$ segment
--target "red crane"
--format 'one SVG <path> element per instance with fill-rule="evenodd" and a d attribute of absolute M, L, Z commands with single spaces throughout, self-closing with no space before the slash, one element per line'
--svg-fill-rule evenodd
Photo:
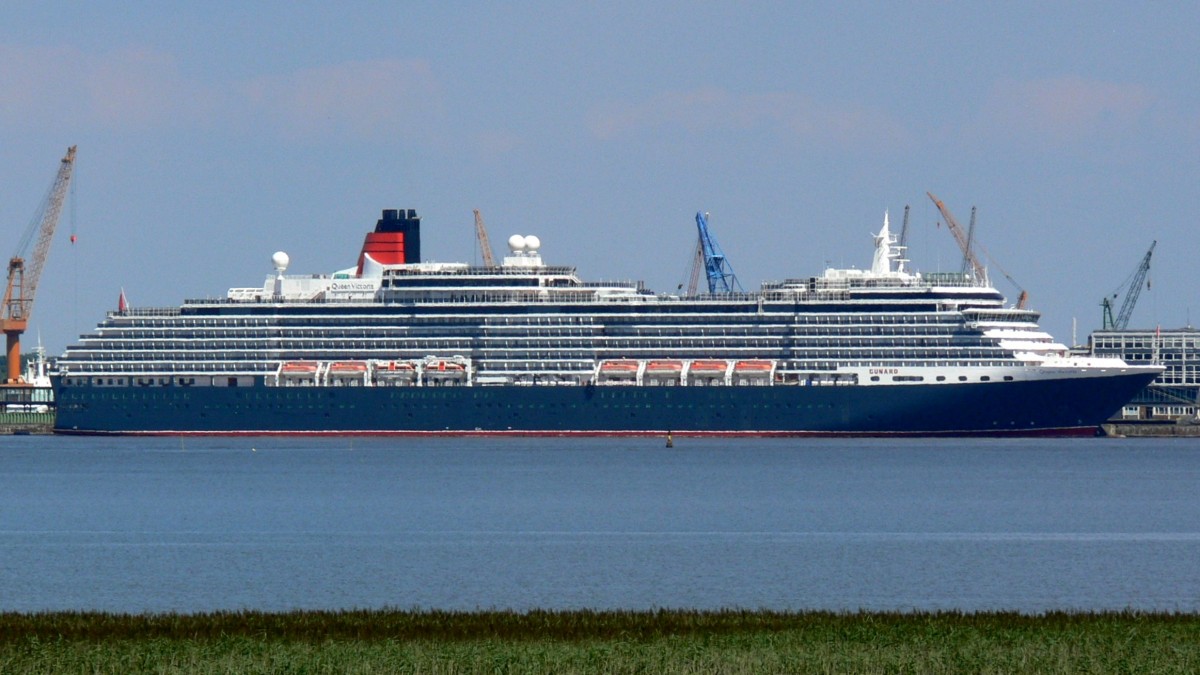
<path fill-rule="evenodd" d="M 76 146 L 70 146 L 61 162 L 55 180 L 22 238 L 16 254 L 9 261 L 7 283 L 3 303 L 0 307 L 0 329 L 5 333 L 8 364 L 6 384 L 24 384 L 21 374 L 21 361 L 20 338 L 27 328 L 37 288 L 66 196 L 75 158 Z M 36 232 L 37 241 L 28 264 L 23 255 Z"/>
<path fill-rule="evenodd" d="M 927 196 L 932 200 L 942 215 L 949 229 L 955 238 L 964 255 L 964 261 L 969 267 L 974 276 L 975 281 L 979 283 L 987 283 L 987 273 L 978 253 L 982 248 L 968 233 L 964 233 L 962 228 L 943 202 L 937 198 L 931 193 L 927 192 Z M 1024 309 L 1027 305 L 1029 296 L 1027 291 L 1023 288 L 1006 272 L 1000 268 L 1005 277 L 1018 288 L 1019 294 L 1016 305 L 1017 309 Z"/>
<path fill-rule="evenodd" d="M 479 210 L 474 209 L 476 235 L 485 267 L 495 267 L 496 265 L 484 221 Z"/>

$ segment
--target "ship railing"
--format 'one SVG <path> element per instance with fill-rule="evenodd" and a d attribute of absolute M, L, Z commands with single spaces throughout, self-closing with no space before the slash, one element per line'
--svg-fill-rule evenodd
<path fill-rule="evenodd" d="M 119 316 L 152 317 L 178 316 L 181 310 L 177 307 L 142 307 L 140 308 L 127 308 L 123 310 L 112 310 L 107 313 L 110 318 Z"/>
<path fill-rule="evenodd" d="M 984 287 L 968 275 L 956 273 L 928 273 L 904 278 L 882 277 L 837 277 L 833 278 L 817 277 L 800 279 L 792 278 L 776 281 L 764 281 L 761 287 L 763 291 L 793 291 L 804 292 L 861 288 L 918 288 L 941 287 Z"/>
<path fill-rule="evenodd" d="M 751 302 L 757 302 L 761 296 L 761 293 L 749 292 L 730 292 L 726 293 L 700 293 L 692 295 L 677 296 L 679 300 L 693 302 L 697 301 L 704 302 L 734 302 L 738 303 Z"/>
<path fill-rule="evenodd" d="M 382 275 L 398 277 L 429 277 L 466 276 L 537 276 L 541 275 L 570 276 L 576 274 L 576 268 L 572 266 L 552 265 L 543 265 L 532 267 L 502 266 L 477 266 L 473 265 L 464 267 L 448 267 L 434 271 L 418 269 L 398 268 L 385 269 Z"/>
<path fill-rule="evenodd" d="M 585 288 L 623 288 L 641 290 L 645 289 L 644 282 L 639 280 L 599 280 L 595 281 L 582 282 L 578 285 Z"/>

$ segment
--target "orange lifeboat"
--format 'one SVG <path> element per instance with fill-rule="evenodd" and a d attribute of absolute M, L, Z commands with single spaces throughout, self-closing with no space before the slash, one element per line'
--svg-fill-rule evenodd
<path fill-rule="evenodd" d="M 646 372 L 655 372 L 678 373 L 682 371 L 683 363 L 679 361 L 651 361 L 647 363 Z"/>
<path fill-rule="evenodd" d="M 280 372 L 287 374 L 314 374 L 318 368 L 318 363 L 311 361 L 297 361 L 284 363 Z"/>
<path fill-rule="evenodd" d="M 353 362 L 335 362 L 330 365 L 329 369 L 330 373 L 362 373 L 367 371 L 367 363 L 355 361 Z"/>
<path fill-rule="evenodd" d="M 769 373 L 773 366 L 773 362 L 769 361 L 755 360 L 749 361 L 738 361 L 735 365 L 734 370 L 738 373 Z"/>
<path fill-rule="evenodd" d="M 691 363 L 690 371 L 694 373 L 698 372 L 713 373 L 723 373 L 727 370 L 728 363 L 725 361 L 709 360 L 698 360 Z"/>
<path fill-rule="evenodd" d="M 640 364 L 636 361 L 616 360 L 618 361 L 606 361 L 601 366 L 601 372 L 609 374 L 636 373 Z"/>

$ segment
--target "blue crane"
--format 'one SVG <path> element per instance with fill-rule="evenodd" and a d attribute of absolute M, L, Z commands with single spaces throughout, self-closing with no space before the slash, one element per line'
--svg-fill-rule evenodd
<path fill-rule="evenodd" d="M 1154 241 L 1133 274 L 1112 294 L 1111 298 L 1106 296 L 1102 301 L 1101 305 L 1103 309 L 1103 330 L 1126 330 L 1133 310 L 1141 291 L 1142 283 L 1149 271 L 1152 254 L 1157 242 Z M 1115 300 L 1119 296 L 1119 292 L 1128 286 L 1124 300 L 1116 319 L 1113 318 L 1111 300 Z"/>
<path fill-rule="evenodd" d="M 731 266 L 719 245 L 708 229 L 707 215 L 698 211 L 696 217 L 699 239 L 699 246 L 702 253 L 705 272 L 710 293 L 723 293 L 744 292 Z"/>

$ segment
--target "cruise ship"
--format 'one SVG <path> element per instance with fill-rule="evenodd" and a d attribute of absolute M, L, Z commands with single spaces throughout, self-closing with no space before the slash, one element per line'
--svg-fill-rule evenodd
<path fill-rule="evenodd" d="M 58 406 L 56 432 L 78 434 L 537 434 L 854 435 L 1089 435 L 1163 369 L 1113 358 L 1075 356 L 1038 327 L 1039 313 L 1011 306 L 995 288 L 969 274 L 911 272 L 885 218 L 867 269 L 827 269 L 819 276 L 765 282 L 757 292 L 677 294 L 651 292 L 641 282 L 589 282 L 572 267 L 545 263 L 539 237 L 514 235 L 502 263 L 483 266 L 422 260 L 419 217 L 413 210 L 387 209 L 366 237 L 354 266 L 329 274 L 288 275 L 289 256 L 278 251 L 263 286 L 231 288 L 224 297 L 187 300 L 177 307 L 132 309 L 123 303 L 64 351 L 53 379 Z"/>

